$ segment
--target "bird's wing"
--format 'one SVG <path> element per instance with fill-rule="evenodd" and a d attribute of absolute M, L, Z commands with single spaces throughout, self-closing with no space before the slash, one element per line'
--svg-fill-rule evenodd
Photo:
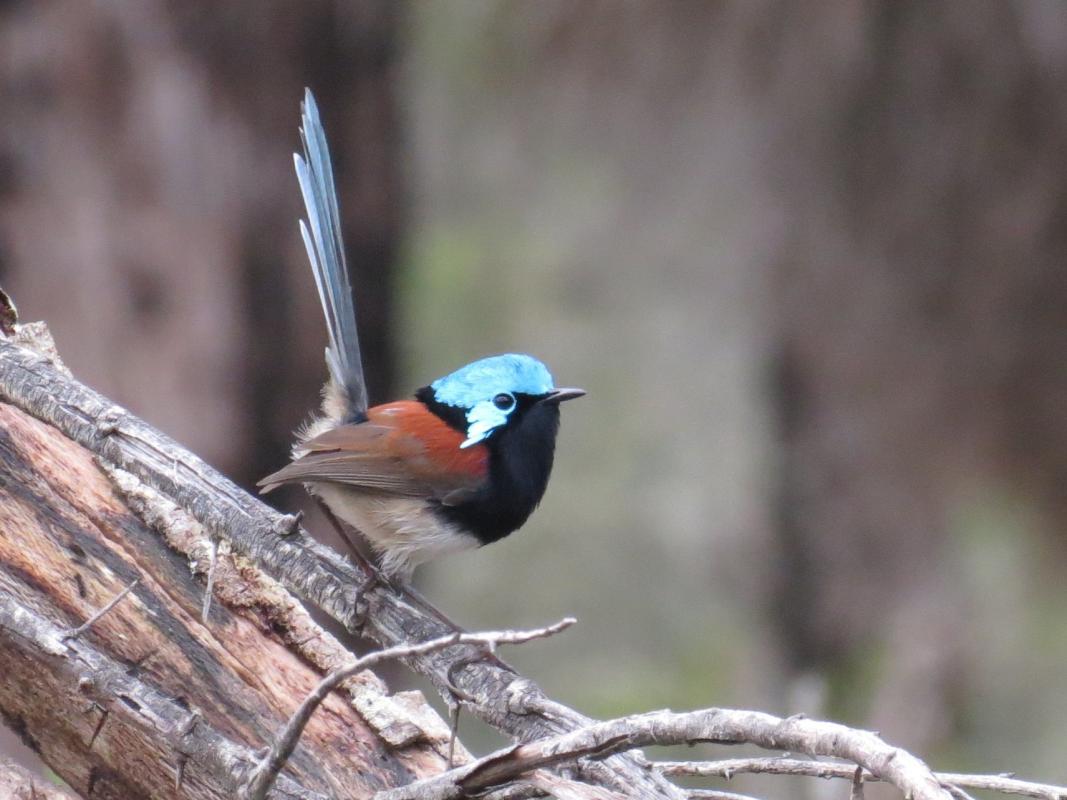
<path fill-rule="evenodd" d="M 466 499 L 485 483 L 488 457 L 485 447 L 459 449 L 464 437 L 415 401 L 402 401 L 372 408 L 368 412 L 369 422 L 334 428 L 304 443 L 305 454 L 282 469 L 258 482 L 264 493 L 286 483 L 324 482 L 340 483 L 390 494 L 434 498 L 451 505 Z"/>

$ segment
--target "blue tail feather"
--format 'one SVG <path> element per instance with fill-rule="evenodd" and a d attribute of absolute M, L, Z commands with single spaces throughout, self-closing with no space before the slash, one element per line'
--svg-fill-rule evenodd
<path fill-rule="evenodd" d="M 368 403 L 357 331 L 355 309 L 350 280 L 344 254 L 339 213 L 331 162 L 324 132 L 313 95 L 308 88 L 303 101 L 301 136 L 305 156 L 294 154 L 295 167 L 308 217 L 307 223 L 300 221 L 300 230 L 309 258 L 326 320 L 329 337 L 326 358 L 332 379 L 345 393 L 348 404 L 348 420 L 365 420 Z"/>

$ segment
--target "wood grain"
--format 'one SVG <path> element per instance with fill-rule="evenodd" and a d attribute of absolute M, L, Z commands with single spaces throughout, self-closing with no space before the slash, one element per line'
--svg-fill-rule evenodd
<path fill-rule="evenodd" d="M 127 507 L 89 452 L 49 426 L 8 405 L 0 404 L 0 591 L 9 625 L 0 624 L 1 709 L 6 721 L 82 796 L 128 798 L 232 797 L 237 775 L 173 748 L 174 730 L 153 731 L 146 719 L 182 725 L 198 713 L 196 725 L 246 756 L 264 746 L 321 676 L 295 656 L 271 630 L 271 617 L 250 606 L 241 615 L 216 602 L 207 628 L 199 620 L 203 588 L 186 561 Z M 441 757 L 415 741 L 399 752 L 390 747 L 341 696 L 333 695 L 310 724 L 286 771 L 291 780 L 278 791 L 303 790 L 326 797 L 365 796 L 441 769 Z M 75 628 L 137 578 L 133 592 L 76 641 L 55 646 L 53 653 L 28 641 L 13 622 L 29 615 L 41 631 Z M 147 691 L 160 708 L 139 720 L 138 712 Z M 116 671 L 131 683 L 119 693 L 112 680 Z M 174 788 L 178 764 L 185 761 L 182 789 Z"/>

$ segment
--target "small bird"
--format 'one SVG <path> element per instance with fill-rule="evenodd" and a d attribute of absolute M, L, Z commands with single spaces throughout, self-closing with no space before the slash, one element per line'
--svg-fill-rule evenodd
<path fill-rule="evenodd" d="M 299 433 L 291 463 L 258 482 L 264 494 L 283 484 L 301 483 L 338 518 L 359 531 L 378 557 L 383 577 L 407 583 L 418 565 L 436 557 L 498 541 L 522 526 L 543 497 L 552 468 L 561 402 L 585 395 L 582 389 L 555 387 L 549 370 L 539 360 L 524 354 L 498 355 L 477 360 L 415 391 L 414 398 L 368 407 L 351 284 L 344 255 L 338 207 L 329 153 L 317 106 L 309 89 L 302 104 L 302 137 L 304 156 L 293 155 L 308 219 L 299 224 L 326 319 L 329 339 L 325 354 L 329 377 L 323 392 L 322 413 Z"/>

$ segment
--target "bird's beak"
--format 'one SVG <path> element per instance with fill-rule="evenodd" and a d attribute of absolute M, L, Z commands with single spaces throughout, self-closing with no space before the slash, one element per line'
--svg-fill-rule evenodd
<path fill-rule="evenodd" d="M 538 402 L 544 403 L 555 404 L 565 401 L 581 397 L 586 394 L 585 390 L 578 388 L 559 388 L 553 390 Z"/>

